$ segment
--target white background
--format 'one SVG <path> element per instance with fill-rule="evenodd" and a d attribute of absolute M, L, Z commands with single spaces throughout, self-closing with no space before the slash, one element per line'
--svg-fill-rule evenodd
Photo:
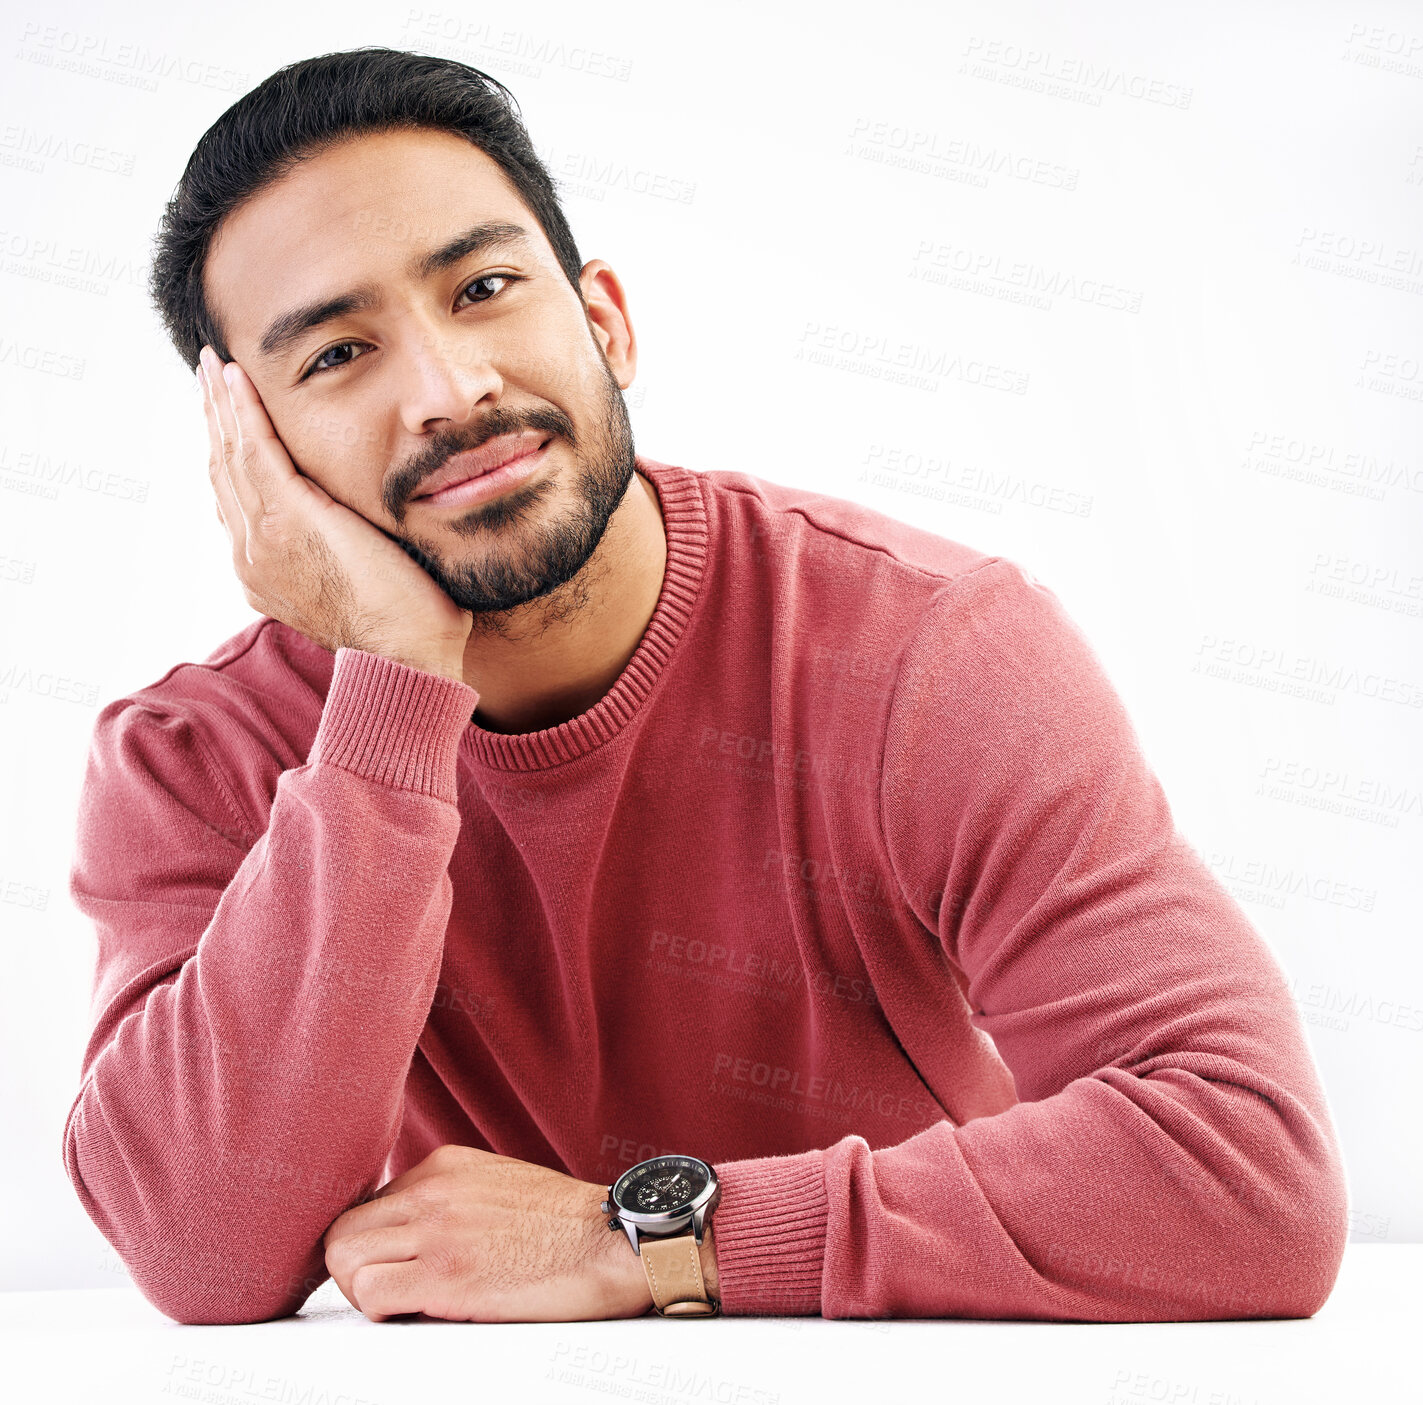
<path fill-rule="evenodd" d="M 0 883 L 0 1126 L 4 1132 L 0 1289 L 115 1285 L 123 1273 L 66 1181 L 60 1147 L 86 1034 L 94 938 L 66 895 L 79 783 L 97 708 L 210 651 L 250 620 L 206 480 L 206 434 L 192 382 L 145 298 L 149 239 L 196 140 L 230 104 L 283 63 L 374 43 L 457 57 L 508 83 L 560 188 L 584 260 L 606 258 L 626 286 L 641 356 L 629 402 L 640 452 L 696 470 L 732 468 L 854 500 L 1029 567 L 1081 623 L 1121 692 L 1182 829 L 1271 944 L 1290 976 L 1344 1143 L 1356 1240 L 1419 1238 L 1423 864 L 1423 317 L 1423 8 L 1393 3 L 989 4 L 572 4 L 422 9 L 377 4 L 101 7 L 5 5 L 0 45 L 0 696 L 5 792 Z"/>

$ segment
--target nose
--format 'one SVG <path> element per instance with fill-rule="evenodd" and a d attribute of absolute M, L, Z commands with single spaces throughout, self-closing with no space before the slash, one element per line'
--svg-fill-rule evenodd
<path fill-rule="evenodd" d="M 497 400 L 503 389 L 503 380 L 493 365 L 487 349 L 479 339 L 464 335 L 457 338 L 425 324 L 411 327 L 411 341 L 401 358 L 398 391 L 403 427 L 413 436 L 425 436 L 441 422 L 464 423 L 487 396 Z"/>

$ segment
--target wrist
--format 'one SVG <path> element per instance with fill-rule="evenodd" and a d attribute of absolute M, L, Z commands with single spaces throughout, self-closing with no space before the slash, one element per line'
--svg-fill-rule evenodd
<path fill-rule="evenodd" d="M 594 1224 L 593 1254 L 595 1270 L 601 1282 L 605 1318 L 618 1318 L 641 1315 L 653 1309 L 654 1302 L 643 1262 L 637 1254 L 633 1253 L 626 1237 L 621 1231 L 613 1232 L 608 1229 L 608 1216 L 601 1212 L 601 1204 L 607 1188 L 594 1186 L 590 1190 L 596 1191 L 598 1212 Z"/>
<path fill-rule="evenodd" d="M 607 1231 L 607 1215 L 601 1212 L 601 1202 L 606 1191 L 598 1189 L 600 1209 L 596 1223 L 603 1233 L 594 1235 L 594 1253 L 597 1271 L 603 1283 L 606 1317 L 623 1317 L 644 1314 L 653 1310 L 654 1302 L 644 1260 L 632 1251 L 625 1235 Z M 708 1296 L 720 1302 L 719 1276 L 712 1223 L 707 1221 L 702 1242 L 697 1248 L 702 1277 Z"/>
<path fill-rule="evenodd" d="M 443 659 L 425 659 L 409 656 L 405 656 L 392 653 L 388 655 L 393 661 L 415 669 L 458 682 L 465 683 L 462 661 Z"/>

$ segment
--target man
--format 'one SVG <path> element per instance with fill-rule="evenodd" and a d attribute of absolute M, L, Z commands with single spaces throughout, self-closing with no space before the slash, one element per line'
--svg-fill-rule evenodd
<path fill-rule="evenodd" d="M 583 263 L 520 121 L 482 73 L 436 58 L 363 49 L 291 65 L 240 100 L 203 136 L 164 219 L 152 286 L 175 346 L 199 373 L 218 514 L 256 621 L 217 649 L 100 712 L 86 777 L 70 892 L 99 932 L 93 1030 L 63 1144 L 75 1190 L 152 1302 L 180 1322 L 249 1322 L 294 1312 L 328 1273 L 362 1312 L 486 1321 L 615 1318 L 649 1311 L 1126 1320 L 1312 1315 L 1331 1291 L 1346 1236 L 1345 1186 L 1334 1130 L 1283 976 L 1258 934 L 1185 841 L 1100 663 L 1053 593 L 1020 567 L 849 503 L 732 469 L 696 473 L 635 454 L 621 391 L 633 382 L 637 347 L 622 286 L 606 262 Z M 753 388 L 730 374 L 705 403 L 722 414 Z"/>

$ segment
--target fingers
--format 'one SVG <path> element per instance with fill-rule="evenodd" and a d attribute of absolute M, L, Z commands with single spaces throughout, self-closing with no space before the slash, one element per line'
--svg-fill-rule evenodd
<path fill-rule="evenodd" d="M 223 446 L 215 407 L 204 369 L 200 363 L 195 379 L 200 396 L 209 438 L 209 478 L 214 492 L 218 519 L 227 530 L 235 553 L 240 550 L 245 557 L 245 518 L 234 496 L 230 479 L 225 463 Z"/>
<path fill-rule="evenodd" d="M 364 1264 L 353 1272 L 351 1278 L 351 1292 L 346 1295 L 372 1322 L 381 1322 L 391 1316 L 424 1311 L 424 1306 L 429 1300 L 430 1287 L 427 1274 L 417 1258 L 406 1261 L 396 1262 L 386 1260 Z"/>
<path fill-rule="evenodd" d="M 375 1271 L 403 1264 L 416 1264 L 420 1253 L 414 1228 L 401 1226 L 347 1237 L 330 1244 L 325 1253 L 326 1267 L 343 1294 L 354 1307 L 369 1314 L 389 1312 L 364 1301 L 365 1291 L 363 1280 Z"/>
<path fill-rule="evenodd" d="M 410 1207 L 401 1199 L 384 1197 L 367 1201 L 352 1207 L 341 1214 L 327 1230 L 323 1240 L 328 1248 L 339 1240 L 358 1233 L 410 1223 L 412 1216 Z"/>
<path fill-rule="evenodd" d="M 238 363 L 231 361 L 223 369 L 223 380 L 238 436 L 239 461 L 263 501 L 271 504 L 283 489 L 281 479 L 295 476 L 295 469 L 268 416 L 257 389 Z"/>
<path fill-rule="evenodd" d="M 237 534 L 240 524 L 242 543 L 234 542 L 234 547 L 245 546 L 246 539 L 264 512 L 263 499 L 247 472 L 241 456 L 238 428 L 229 393 L 221 370 L 222 364 L 210 347 L 205 346 L 200 354 L 204 397 L 216 461 L 213 467 L 214 483 L 230 530 Z M 227 485 L 227 498 L 223 497 L 221 484 L 224 479 Z M 234 514 L 234 507 L 241 509 Z"/>

